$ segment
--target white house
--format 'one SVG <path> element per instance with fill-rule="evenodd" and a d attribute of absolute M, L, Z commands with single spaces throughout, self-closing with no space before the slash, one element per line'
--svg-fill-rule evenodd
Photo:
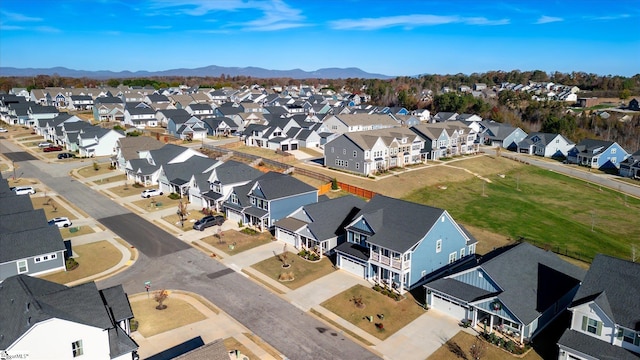
<path fill-rule="evenodd" d="M 575 145 L 574 143 L 563 136 L 559 134 L 543 133 L 531 133 L 522 141 L 518 143 L 518 152 L 523 153 L 551 158 L 552 157 L 566 157 L 568 153 Z"/>
<path fill-rule="evenodd" d="M 116 155 L 116 144 L 118 139 L 126 137 L 122 133 L 117 131 L 94 126 L 92 127 L 88 127 L 82 130 L 78 133 L 77 140 L 79 155 L 82 157 L 90 157 Z"/>

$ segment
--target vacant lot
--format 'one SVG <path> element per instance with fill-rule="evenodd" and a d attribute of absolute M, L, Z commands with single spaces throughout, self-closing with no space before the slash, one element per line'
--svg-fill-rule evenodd
<path fill-rule="evenodd" d="M 590 259 L 598 252 L 629 259 L 632 244 L 640 245 L 640 236 L 637 230 L 640 225 L 640 200 L 628 198 L 616 192 L 587 183 L 550 171 L 530 166 L 513 163 L 512 167 L 502 169 L 501 176 L 488 174 L 491 183 L 474 178 L 446 184 L 446 190 L 434 185 L 416 190 L 404 199 L 446 209 L 459 222 L 489 231 L 511 239 L 525 238 L 535 240 L 538 245 L 550 246 L 553 250 L 581 256 Z M 470 166 L 460 161 L 457 165 Z"/>

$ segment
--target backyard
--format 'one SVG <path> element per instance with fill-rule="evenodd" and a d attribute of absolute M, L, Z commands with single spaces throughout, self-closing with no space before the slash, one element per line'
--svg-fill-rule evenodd
<path fill-rule="evenodd" d="M 355 285 L 349 289 L 325 301 L 321 305 L 332 312 L 374 336 L 382 340 L 387 338 L 414 320 L 426 311 L 415 302 L 411 294 L 405 293 L 406 297 L 400 301 L 396 301 L 370 288 L 365 287 L 361 285 Z M 382 324 L 383 328 L 380 330 L 376 324 Z M 358 306 L 357 302 L 353 299 L 359 300 L 362 305 Z"/>
<path fill-rule="evenodd" d="M 275 255 L 269 258 L 251 266 L 253 268 L 261 272 L 272 279 L 277 280 L 282 276 L 286 278 L 292 274 L 293 280 L 280 281 L 281 283 L 291 289 L 296 289 L 328 274 L 334 271 L 333 265 L 329 258 L 325 257 L 318 262 L 311 262 L 306 260 L 291 252 L 287 252 L 287 257 L 286 261 L 290 266 L 283 269 L 283 262 L 280 257 Z"/>

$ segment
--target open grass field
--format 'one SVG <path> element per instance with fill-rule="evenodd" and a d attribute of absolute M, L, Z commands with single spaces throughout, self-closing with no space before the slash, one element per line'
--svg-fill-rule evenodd
<path fill-rule="evenodd" d="M 249 235 L 239 231 L 231 230 L 222 232 L 220 238 L 213 236 L 209 236 L 201 239 L 206 243 L 232 256 L 255 247 L 257 247 L 273 241 L 270 232 L 258 233 L 254 235 Z"/>
<path fill-rule="evenodd" d="M 614 191 L 568 177 L 554 172 L 512 162 L 513 166 L 503 169 L 504 178 L 490 174 L 485 175 L 491 183 L 475 178 L 447 183 L 447 189 L 430 186 L 419 189 L 408 195 L 403 199 L 446 209 L 459 222 L 490 231 L 513 240 L 523 237 L 534 240 L 538 246 L 550 246 L 552 250 L 590 259 L 598 252 L 626 259 L 630 257 L 632 243 L 640 248 L 640 200 L 622 195 Z M 461 162 L 457 166 L 470 166 Z"/>
<path fill-rule="evenodd" d="M 186 301 L 169 296 L 163 303 L 167 308 L 163 310 L 158 310 L 155 308 L 158 304 L 153 298 L 152 292 L 149 299 L 145 296 L 137 296 L 130 300 L 131 305 L 135 318 L 139 323 L 138 332 L 146 338 L 174 329 L 206 319 L 205 315 L 203 314 Z"/>
<path fill-rule="evenodd" d="M 72 251 L 78 255 L 73 258 L 80 264 L 77 268 L 71 271 L 63 271 L 42 276 L 43 279 L 54 282 L 64 284 L 100 273 L 118 264 L 122 257 L 122 253 L 114 246 L 104 239 L 103 241 L 94 242 L 89 244 L 74 246 Z"/>
<path fill-rule="evenodd" d="M 411 294 L 407 293 L 407 298 L 401 301 L 396 301 L 372 289 L 359 285 L 355 285 L 349 289 L 325 301 L 321 305 L 332 312 L 378 338 L 384 340 L 420 316 L 425 310 L 416 303 L 411 296 Z M 364 308 L 358 308 L 352 299 L 355 297 L 361 297 Z M 381 331 L 376 328 L 375 323 L 382 323 L 385 329 Z M 376 315 L 383 314 L 385 319 L 380 320 Z M 369 322 L 366 316 L 373 316 L 373 322 Z"/>
<path fill-rule="evenodd" d="M 304 260 L 296 254 L 289 252 L 287 262 L 291 265 L 287 268 L 282 268 L 283 264 L 275 255 L 251 266 L 276 281 L 282 273 L 293 273 L 294 280 L 280 282 L 291 289 L 296 289 L 328 274 L 334 271 L 333 265 L 329 259 L 325 256 L 321 261 L 314 263 Z"/>

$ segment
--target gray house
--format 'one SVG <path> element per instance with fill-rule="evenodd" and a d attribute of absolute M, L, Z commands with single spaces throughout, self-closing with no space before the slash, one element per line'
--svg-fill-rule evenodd
<path fill-rule="evenodd" d="M 275 223 L 275 237 L 279 240 L 291 245 L 298 249 L 313 249 L 321 258 L 323 254 L 331 252 L 334 248 L 345 241 L 345 225 L 353 220 L 354 215 L 363 208 L 366 202 L 352 195 L 349 195 L 303 206 Z"/>
<path fill-rule="evenodd" d="M 57 227 L 49 227 L 43 209 L 34 210 L 28 195 L 17 195 L 9 189 L 8 182 L 0 177 L 0 282 L 11 276 L 21 274 L 33 275 L 46 273 L 65 269 L 65 245 Z"/>
<path fill-rule="evenodd" d="M 223 206 L 228 219 L 251 225 L 262 231 L 271 228 L 278 221 L 302 206 L 318 202 L 318 190 L 311 186 L 289 175 L 273 172 L 268 172 L 246 185 L 235 187 Z"/>
<path fill-rule="evenodd" d="M 522 129 L 506 124 L 490 121 L 482 121 L 480 124 L 481 132 L 480 137 L 485 145 L 498 146 L 510 150 L 515 151 L 519 143 L 525 139 L 527 135 Z"/>

